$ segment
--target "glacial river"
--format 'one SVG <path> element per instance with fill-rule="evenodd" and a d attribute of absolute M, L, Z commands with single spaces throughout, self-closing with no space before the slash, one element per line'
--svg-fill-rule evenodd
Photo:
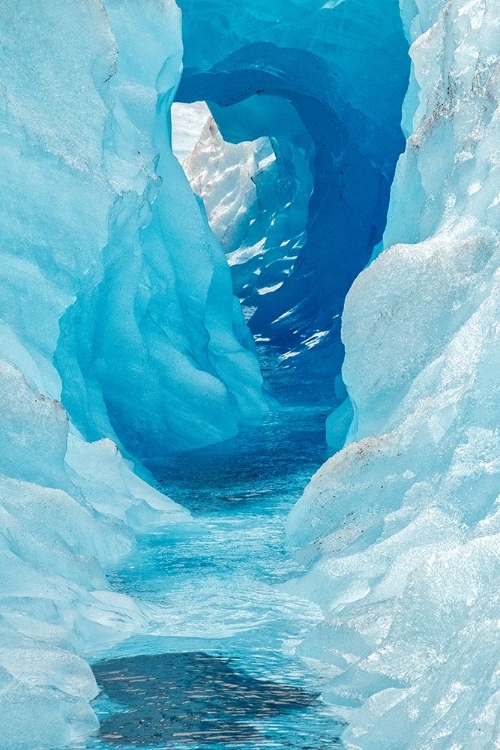
<path fill-rule="evenodd" d="M 327 750 L 338 745 L 339 727 L 330 709 L 318 698 L 323 677 L 295 654 L 303 633 L 321 620 L 321 614 L 313 604 L 293 596 L 287 583 L 302 570 L 285 548 L 284 528 L 287 515 L 311 476 L 328 455 L 323 431 L 327 408 L 291 406 L 273 411 L 263 426 L 245 430 L 235 439 L 213 447 L 172 457 L 166 462 L 152 466 L 160 487 L 193 513 L 193 524 L 138 539 L 137 550 L 109 577 L 114 588 L 160 607 L 157 626 L 147 635 L 134 637 L 99 658 L 93 666 L 102 693 L 94 705 L 101 721 L 100 735 L 73 748 L 138 748 L 206 749 L 297 748 L 301 750 Z"/>

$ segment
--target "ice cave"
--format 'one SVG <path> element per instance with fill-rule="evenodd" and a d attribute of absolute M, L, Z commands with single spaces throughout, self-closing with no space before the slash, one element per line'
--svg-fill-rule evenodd
<path fill-rule="evenodd" d="M 0 5 L 0 725 L 0 750 L 260 750 L 494 750 L 500 746 L 500 8 L 498 0 L 13 0 Z"/>

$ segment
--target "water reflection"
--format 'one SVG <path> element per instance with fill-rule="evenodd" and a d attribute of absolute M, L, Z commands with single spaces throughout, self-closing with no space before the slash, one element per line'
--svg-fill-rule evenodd
<path fill-rule="evenodd" d="M 126 711 L 110 715 L 102 720 L 100 734 L 105 744 L 117 746 L 130 745 L 138 747 L 163 746 L 166 742 L 168 747 L 193 744 L 201 746 L 247 744 L 262 747 L 276 746 L 274 742 L 266 743 L 266 734 L 254 724 L 259 721 L 305 709 L 317 700 L 319 696 L 296 687 L 254 678 L 237 670 L 237 660 L 223 658 L 200 652 L 132 656 L 100 662 L 93 667 L 98 684 L 110 699 L 124 705 Z"/>

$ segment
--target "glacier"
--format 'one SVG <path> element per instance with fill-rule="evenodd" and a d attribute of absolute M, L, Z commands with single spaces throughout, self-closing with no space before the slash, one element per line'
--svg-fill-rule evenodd
<path fill-rule="evenodd" d="M 289 519 L 289 542 L 309 556 L 310 570 L 300 584 L 323 608 L 326 620 L 301 645 L 303 656 L 331 664 L 331 679 L 324 694 L 350 723 L 344 735 L 345 747 L 401 749 L 499 747 L 498 643 L 499 483 L 498 403 L 499 235 L 498 129 L 499 125 L 499 9 L 493 2 L 441 2 L 402 3 L 403 16 L 411 45 L 412 75 L 403 115 L 408 144 L 396 172 L 384 242 L 385 249 L 357 279 L 347 297 L 342 330 L 346 353 L 343 375 L 354 413 L 345 448 L 330 459 L 314 478 Z"/>
<path fill-rule="evenodd" d="M 59 4 L 23 0 L 1 10 L 0 55 L 2 74 L 0 106 L 1 195 L 0 217 L 1 233 L 0 370 L 2 401 L 0 417 L 0 529 L 1 569 L 0 723 L 3 749 L 57 748 L 99 726 L 89 702 L 98 692 L 86 655 L 150 626 L 152 616 L 144 605 L 111 590 L 104 571 L 131 551 L 137 532 L 190 523 L 190 514 L 156 490 L 133 470 L 139 458 L 229 438 L 244 421 L 258 421 L 268 408 L 252 340 L 232 291 L 230 274 L 220 248 L 170 146 L 169 108 L 180 76 L 182 52 L 180 14 L 174 2 L 74 2 Z"/>
<path fill-rule="evenodd" d="M 500 181 L 499 177 L 500 9 L 490 0 L 242 0 L 71 0 L 66 3 L 17 0 L 0 11 L 0 186 L 0 378 L 2 398 L 0 413 L 0 721 L 3 750 L 46 750 L 66 745 L 99 727 L 91 702 L 99 692 L 88 661 L 127 637 L 165 628 L 162 608 L 112 589 L 105 572 L 129 555 L 139 534 L 167 534 L 193 527 L 192 514 L 158 490 L 143 463 L 228 440 L 276 408 L 261 374 L 254 339 L 267 345 L 283 378 L 279 399 L 301 398 L 334 406 L 326 425 L 332 456 L 317 472 L 287 520 L 287 541 L 306 573 L 279 586 L 316 606 L 324 618 L 305 634 L 295 651 L 328 678 L 322 695 L 346 724 L 342 743 L 353 750 L 475 750 L 499 747 L 498 634 L 498 579 L 500 555 L 498 386 Z M 174 108 L 194 105 L 206 113 L 211 112 L 196 144 L 198 120 L 182 135 L 177 160 L 172 149 Z"/>
<path fill-rule="evenodd" d="M 292 271 L 300 251 L 306 240 L 309 203 L 313 188 L 313 179 L 306 159 L 301 149 L 287 147 L 284 154 L 277 139 L 263 136 L 254 140 L 235 143 L 224 141 L 214 118 L 209 117 L 195 146 L 182 163 L 194 193 L 202 198 L 212 230 L 224 249 L 232 274 L 234 292 L 241 301 L 246 318 L 250 320 L 259 307 L 261 298 L 278 290 Z M 257 336 L 257 341 L 271 341 L 266 336 Z"/>

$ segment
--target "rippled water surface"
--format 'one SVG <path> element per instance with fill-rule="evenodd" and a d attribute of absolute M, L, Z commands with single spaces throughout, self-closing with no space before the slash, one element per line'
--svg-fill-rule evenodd
<path fill-rule="evenodd" d="M 325 459 L 324 424 L 327 410 L 317 406 L 313 408 L 289 407 L 272 412 L 263 427 L 248 429 L 233 441 L 149 465 L 169 495 L 191 510 L 195 522 L 173 532 L 140 538 L 136 552 L 110 577 L 114 588 L 153 603 L 155 625 L 150 634 L 132 639 L 102 656 L 93 666 L 102 693 L 94 706 L 101 719 L 100 736 L 85 743 L 84 748 L 241 748 L 275 748 L 326 749 L 338 745 L 339 726 L 319 696 L 322 679 L 293 654 L 302 633 L 320 621 L 321 615 L 315 606 L 290 594 L 282 584 L 300 573 L 300 563 L 291 559 L 284 546 L 285 517 L 313 473 Z"/>

